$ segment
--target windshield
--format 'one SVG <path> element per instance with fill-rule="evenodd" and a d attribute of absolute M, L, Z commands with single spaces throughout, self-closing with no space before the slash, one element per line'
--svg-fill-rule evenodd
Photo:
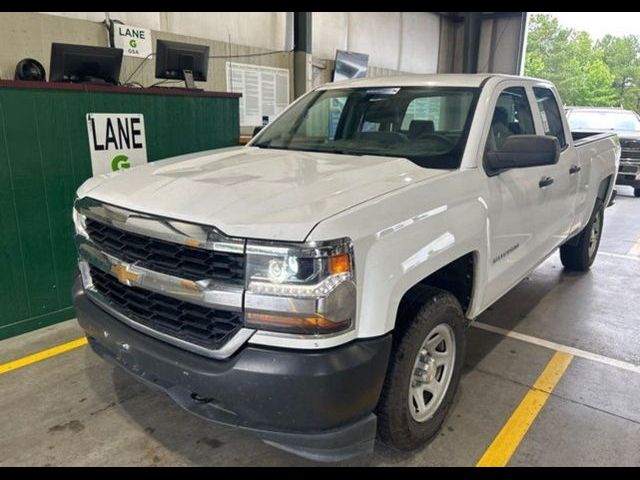
<path fill-rule="evenodd" d="M 640 121 L 635 113 L 626 111 L 586 111 L 574 110 L 569 113 L 568 117 L 569 125 L 572 130 L 619 130 L 640 131 Z"/>
<path fill-rule="evenodd" d="M 478 89 L 466 88 L 387 87 L 383 88 L 351 88 L 322 90 L 310 93 L 285 112 L 259 134 L 251 145 L 255 147 L 362 155 L 380 155 L 406 158 L 422 166 L 432 168 L 457 168 L 460 163 L 475 106 Z"/>

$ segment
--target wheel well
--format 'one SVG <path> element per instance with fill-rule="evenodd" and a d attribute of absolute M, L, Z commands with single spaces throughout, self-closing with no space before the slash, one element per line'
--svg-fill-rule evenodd
<path fill-rule="evenodd" d="M 599 185 L 596 200 L 594 206 L 596 205 L 598 200 L 604 203 L 612 181 L 613 176 L 608 176 L 601 181 Z M 581 229 L 579 232 L 577 232 L 571 237 L 564 242 L 564 245 L 576 246 L 580 238 L 582 231 Z M 591 212 L 590 214 L 589 219 L 591 216 Z"/>
<path fill-rule="evenodd" d="M 449 292 L 454 295 L 459 302 L 463 311 L 467 311 L 470 304 L 473 291 L 474 272 L 475 264 L 475 256 L 472 251 L 446 265 L 423 279 L 411 288 L 404 294 L 400 304 L 399 311 L 402 309 L 406 299 L 411 298 L 414 290 L 421 285 L 425 285 L 435 287 Z"/>
<path fill-rule="evenodd" d="M 597 198 L 604 202 L 605 199 L 612 179 L 612 176 L 608 176 L 600 182 L 600 184 L 598 190 Z"/>

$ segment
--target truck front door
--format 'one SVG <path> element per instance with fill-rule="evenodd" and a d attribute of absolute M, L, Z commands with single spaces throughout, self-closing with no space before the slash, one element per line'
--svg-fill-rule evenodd
<path fill-rule="evenodd" d="M 555 213 L 545 210 L 550 194 L 548 190 L 554 187 L 552 179 L 556 174 L 554 164 L 513 168 L 497 173 L 487 172 L 489 253 L 487 271 L 487 284 L 483 305 L 492 303 L 512 287 L 545 256 L 544 247 L 547 224 Z M 499 150 L 507 138 L 513 135 L 531 135 L 540 134 L 533 113 L 533 93 L 518 81 L 507 81 L 501 83 L 493 95 L 493 115 L 485 136 L 483 163 L 488 151 Z"/>

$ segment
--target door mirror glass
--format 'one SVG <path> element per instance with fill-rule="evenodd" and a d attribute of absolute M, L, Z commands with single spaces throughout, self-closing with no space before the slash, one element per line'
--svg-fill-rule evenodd
<path fill-rule="evenodd" d="M 507 138 L 504 142 L 498 149 L 488 151 L 486 155 L 486 165 L 489 172 L 494 175 L 504 170 L 514 168 L 520 168 L 555 164 L 559 160 L 560 146 L 557 138 L 549 136 L 529 135 L 514 135 Z"/>

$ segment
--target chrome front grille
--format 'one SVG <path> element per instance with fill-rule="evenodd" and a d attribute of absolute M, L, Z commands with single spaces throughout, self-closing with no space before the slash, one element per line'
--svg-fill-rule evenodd
<path fill-rule="evenodd" d="M 621 159 L 623 159 L 640 160 L 640 149 L 626 149 L 622 148 L 621 153 Z"/>
<path fill-rule="evenodd" d="M 620 140 L 621 150 L 621 160 L 626 160 L 636 161 L 640 162 L 640 141 L 637 140 L 625 139 L 624 138 Z"/>
<path fill-rule="evenodd" d="M 217 252 L 200 248 L 187 246 L 126 231 L 92 219 L 87 219 L 86 224 L 87 233 L 99 249 L 129 263 L 135 263 L 140 266 L 163 273 L 195 281 L 206 279 L 224 282 L 234 285 L 244 285 L 244 253 Z"/>
<path fill-rule="evenodd" d="M 90 298 L 128 325 L 164 341 L 212 358 L 225 358 L 232 354 L 253 334 L 253 330 L 245 328 L 242 305 L 244 292 L 245 240 L 228 237 L 213 228 L 136 212 L 86 198 L 77 201 L 75 207 L 84 220 L 84 232 L 76 235 L 76 241 L 85 290 Z"/>
<path fill-rule="evenodd" d="M 243 321 L 242 313 L 212 308 L 184 301 L 137 287 L 123 285 L 116 277 L 95 267 L 90 267 L 90 274 L 94 287 L 111 306 L 134 321 L 158 331 L 185 341 L 211 349 L 218 349 L 223 345 L 242 327 Z"/>
<path fill-rule="evenodd" d="M 619 173 L 628 174 L 632 174 L 634 175 L 638 173 L 640 167 L 640 163 L 639 165 L 635 165 L 621 164 L 619 167 Z"/>

